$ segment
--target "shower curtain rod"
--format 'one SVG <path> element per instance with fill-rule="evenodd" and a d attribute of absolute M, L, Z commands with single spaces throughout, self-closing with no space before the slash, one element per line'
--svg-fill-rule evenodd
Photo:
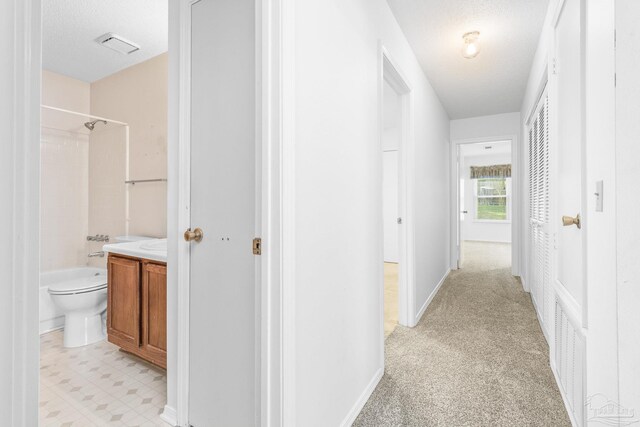
<path fill-rule="evenodd" d="M 89 118 L 93 119 L 104 120 L 110 123 L 128 126 L 128 123 L 97 116 L 87 114 L 73 111 L 41 104 L 41 107 L 47 109 L 75 115 Z"/>

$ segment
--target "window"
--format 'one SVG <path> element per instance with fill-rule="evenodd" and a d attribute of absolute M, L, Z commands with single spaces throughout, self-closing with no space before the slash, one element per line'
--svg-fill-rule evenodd
<path fill-rule="evenodd" d="M 510 184 L 511 178 L 482 178 L 473 180 L 476 182 L 475 188 L 476 206 L 475 219 L 483 221 L 506 221 L 510 220 Z"/>

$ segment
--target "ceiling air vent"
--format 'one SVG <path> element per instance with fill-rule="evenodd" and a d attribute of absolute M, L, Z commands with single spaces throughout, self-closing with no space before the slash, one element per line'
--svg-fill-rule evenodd
<path fill-rule="evenodd" d="M 96 39 L 96 42 L 106 47 L 123 54 L 130 54 L 140 49 L 140 46 L 132 42 L 127 40 L 116 34 L 112 33 L 106 33 Z"/>

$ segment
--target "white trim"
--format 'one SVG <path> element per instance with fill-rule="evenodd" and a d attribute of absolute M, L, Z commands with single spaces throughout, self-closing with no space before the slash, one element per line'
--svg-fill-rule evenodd
<path fill-rule="evenodd" d="M 413 170 L 414 148 L 413 123 L 413 92 L 408 80 L 382 41 L 379 44 L 380 75 L 379 80 L 379 113 L 380 117 L 378 133 L 379 137 L 379 164 L 380 182 L 382 182 L 382 164 L 383 86 L 385 81 L 394 89 L 400 98 L 401 106 L 401 141 L 399 147 L 400 160 L 399 171 L 400 176 L 399 189 L 399 215 L 402 219 L 402 225 L 399 231 L 399 267 L 398 290 L 398 323 L 405 326 L 414 327 L 414 323 L 416 307 L 415 294 L 415 251 L 414 188 L 415 175 Z M 384 317 L 383 298 L 381 298 L 380 310 L 381 316 L 382 351 L 384 354 L 384 331 L 383 324 Z M 379 282 L 380 296 L 384 294 L 384 284 L 383 275 L 379 274 Z M 381 266 L 384 258 L 382 246 L 380 250 Z M 383 224 L 380 220 L 380 230 L 381 236 Z M 379 215 L 382 219 L 382 204 Z"/>
<path fill-rule="evenodd" d="M 178 426 L 177 419 L 177 415 L 175 409 L 165 404 L 163 412 L 160 416 L 160 419 L 168 424 L 173 427 Z"/>
<path fill-rule="evenodd" d="M 442 277 L 437 285 L 427 299 L 416 315 L 414 321 L 415 325 L 417 325 L 435 296 L 442 286 L 449 275 L 452 269 L 447 269 L 446 273 Z"/>
<path fill-rule="evenodd" d="M 373 377 L 365 389 L 347 415 L 340 424 L 341 427 L 347 427 L 352 425 L 377 386 L 383 376 L 384 372 L 384 368 L 379 368 L 375 373 Z"/>
<path fill-rule="evenodd" d="M 295 244 L 296 240 L 295 225 L 295 134 L 296 130 L 295 111 L 295 0 L 272 0 L 280 3 L 280 37 L 276 46 L 279 51 L 279 85 L 281 133 L 279 137 L 280 145 L 280 198 L 281 208 L 280 216 L 281 286 L 282 291 L 281 312 L 282 327 L 280 344 L 282 369 L 280 394 L 282 415 L 280 425 L 287 427 L 296 426 L 296 379 L 295 334 L 296 330 L 295 313 L 295 286 L 296 282 L 295 257 Z"/>
<path fill-rule="evenodd" d="M 551 25 L 554 30 L 557 26 L 559 20 L 565 4 L 565 0 L 558 0 L 553 15 L 551 22 Z"/>
<path fill-rule="evenodd" d="M 292 219 L 294 210 L 293 197 L 294 126 L 293 119 L 293 39 L 285 40 L 293 30 L 293 2 L 286 0 L 264 0 L 260 6 L 260 16 L 256 18 L 260 29 L 257 44 L 257 63 L 261 63 L 259 100 L 260 120 L 257 126 L 258 137 L 262 140 L 260 166 L 262 171 L 261 226 L 263 245 L 260 276 L 262 283 L 260 306 L 261 314 L 259 356 L 260 381 L 259 386 L 259 419 L 262 426 L 295 425 L 295 406 L 293 394 L 288 392 L 294 388 L 293 340 L 294 331 L 294 278 L 293 251 L 294 239 L 293 228 L 283 227 L 284 218 Z M 291 264 L 283 265 L 285 257 Z M 285 177 L 290 181 L 284 186 Z M 285 381 L 288 386 L 285 396 Z"/>
<path fill-rule="evenodd" d="M 450 217 L 450 266 L 452 270 L 458 269 L 458 230 L 460 226 L 459 185 L 458 186 L 459 175 L 458 150 L 460 145 L 479 143 L 485 143 L 497 141 L 511 141 L 511 162 L 512 166 L 511 187 L 511 227 L 512 231 L 511 266 L 512 275 L 519 276 L 521 268 L 520 247 L 522 240 L 522 230 L 523 219 L 520 205 L 521 201 L 520 170 L 521 170 L 520 141 L 519 135 L 513 134 L 511 135 L 499 135 L 488 137 L 457 139 L 451 141 L 450 158 L 450 190 L 451 194 Z"/>
<path fill-rule="evenodd" d="M 566 290 L 567 289 L 555 280 L 552 286 L 556 301 L 561 305 L 569 321 L 576 330 L 577 331 L 581 331 L 582 336 L 586 336 L 586 332 L 583 332 L 582 311 L 580 306 L 576 299 Z"/>
<path fill-rule="evenodd" d="M 180 231 L 190 227 L 190 157 L 191 63 L 191 6 L 198 1 L 188 0 L 181 0 L 179 7 L 179 26 L 178 31 L 179 43 L 178 62 L 179 60 L 178 92 L 177 96 L 178 108 L 177 130 L 178 140 L 171 143 L 170 158 L 175 157 L 171 163 L 175 163 L 178 169 L 176 173 L 177 177 L 172 194 L 168 198 L 170 203 L 173 202 L 177 205 L 175 239 L 172 246 L 176 254 L 175 263 L 177 282 L 172 285 L 177 287 L 177 303 L 176 396 L 176 421 L 179 426 L 188 426 L 189 390 L 189 354 L 190 342 L 189 338 L 190 258 L 190 246 L 185 244 L 180 238 Z"/>
<path fill-rule="evenodd" d="M 528 130 L 531 126 L 531 122 L 539 109 L 540 101 L 544 95 L 546 90 L 549 79 L 548 78 L 548 60 L 544 66 L 544 70 L 541 76 L 536 93 L 534 100 L 530 106 L 529 105 L 528 113 L 524 122 L 524 128 Z"/>
<path fill-rule="evenodd" d="M 2 242 L 3 267 L 8 269 L 3 272 L 3 289 L 10 289 L 11 297 L 0 302 L 0 309 L 4 312 L 9 323 L 3 325 L 3 347 L 1 360 L 4 378 L 8 381 L 3 383 L 2 392 L 10 390 L 10 396 L 2 393 L 5 398 L 0 404 L 5 424 L 18 427 L 38 425 L 39 353 L 39 287 L 34 285 L 39 282 L 39 239 L 40 145 L 41 33 L 41 6 L 39 0 L 8 0 L 0 7 L 3 15 L 0 35 L 12 47 L 4 53 L 6 61 L 2 69 L 3 88 L 7 82 L 12 89 L 2 95 L 0 107 L 6 121 L 0 130 L 3 140 L 3 168 L 1 172 L 3 182 L 0 186 L 0 195 L 6 206 L 0 210 L 0 216 L 5 226 Z"/>

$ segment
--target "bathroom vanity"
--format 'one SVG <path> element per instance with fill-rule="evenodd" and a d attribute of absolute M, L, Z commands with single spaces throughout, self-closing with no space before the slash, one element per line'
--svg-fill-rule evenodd
<path fill-rule="evenodd" d="M 160 250 L 163 240 L 157 240 L 105 245 L 103 250 L 109 253 L 108 264 L 107 333 L 109 342 L 156 365 L 166 369 L 166 303 L 167 299 L 166 282 L 167 275 L 166 262 L 166 240 L 164 240 L 164 251 Z"/>

